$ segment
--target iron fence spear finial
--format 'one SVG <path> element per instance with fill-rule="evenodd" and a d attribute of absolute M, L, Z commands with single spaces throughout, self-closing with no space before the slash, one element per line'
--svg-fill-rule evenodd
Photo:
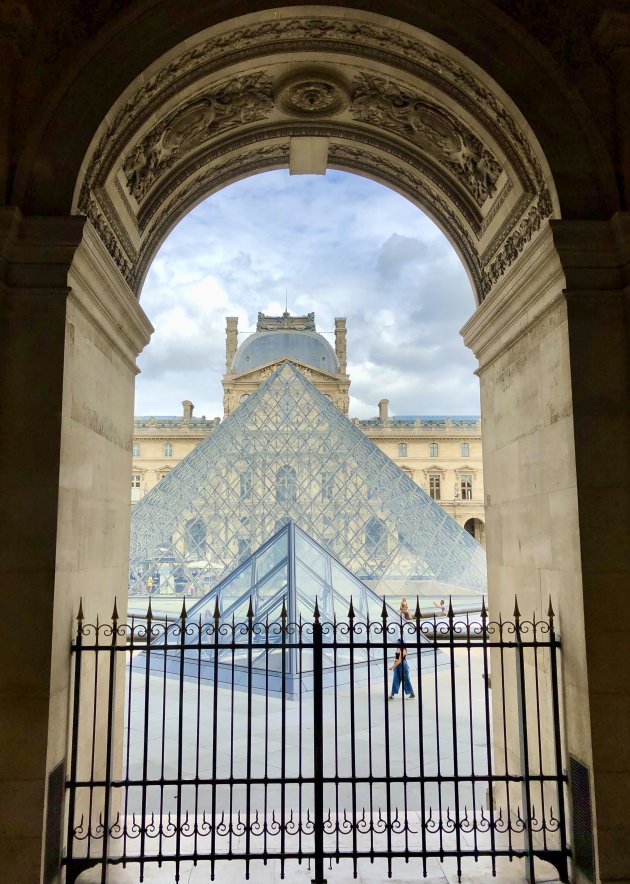
<path fill-rule="evenodd" d="M 251 621 L 253 618 L 254 614 L 252 597 L 250 593 L 249 605 L 247 615 L 248 620 Z"/>
<path fill-rule="evenodd" d="M 449 605 L 447 613 L 448 618 L 452 621 L 454 617 L 454 612 L 452 604 L 452 596 L 449 596 Z"/>
<path fill-rule="evenodd" d="M 149 623 L 152 619 L 152 601 L 150 597 L 149 599 L 147 611 L 146 618 Z"/>
<path fill-rule="evenodd" d="M 318 605 L 318 599 L 316 595 L 314 611 L 313 614 L 315 623 L 319 623 L 320 617 L 320 613 Z"/>
<path fill-rule="evenodd" d="M 76 620 L 80 623 L 82 623 L 84 619 L 84 615 L 82 603 L 82 597 L 80 597 L 78 613 L 77 614 Z"/>
<path fill-rule="evenodd" d="M 419 622 L 422 616 L 420 607 L 419 602 L 419 595 L 417 595 L 417 602 L 414 617 Z"/>
<path fill-rule="evenodd" d="M 385 600 L 385 595 L 383 595 L 383 605 L 382 609 L 381 616 L 383 620 L 386 620 L 388 616 L 386 603 Z"/>
<path fill-rule="evenodd" d="M 515 600 L 514 611 L 513 615 L 515 619 L 515 622 L 518 624 L 521 615 L 520 614 L 520 610 L 519 610 L 517 597 L 515 594 Z"/>
<path fill-rule="evenodd" d="M 112 614 L 111 616 L 112 622 L 117 622 L 119 618 L 118 612 L 117 609 L 117 599 L 115 595 L 114 600 L 114 602 Z"/>
<path fill-rule="evenodd" d="M 485 595 L 483 595 L 482 598 L 481 619 L 483 620 L 487 619 L 488 614 L 487 611 L 485 601 Z"/>
<path fill-rule="evenodd" d="M 549 602 L 547 614 L 551 626 L 553 627 L 553 623 L 555 615 L 554 610 L 552 605 L 551 594 L 549 597 Z"/>
<path fill-rule="evenodd" d="M 181 611 L 180 620 L 185 621 L 187 616 L 186 603 L 184 598 Z"/>
<path fill-rule="evenodd" d="M 213 618 L 215 620 L 215 624 L 219 622 L 220 617 L 220 613 L 219 609 L 218 598 L 219 597 L 215 596 L 215 607 L 214 611 Z"/>
<path fill-rule="evenodd" d="M 350 604 L 348 614 L 348 618 L 350 619 L 354 619 L 355 615 L 353 604 L 352 596 L 351 594 L 350 600 Z"/>

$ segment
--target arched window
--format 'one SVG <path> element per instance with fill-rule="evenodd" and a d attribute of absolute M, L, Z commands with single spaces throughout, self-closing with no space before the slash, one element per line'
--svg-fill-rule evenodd
<path fill-rule="evenodd" d="M 439 449 L 438 448 L 438 443 L 434 442 L 429 444 L 429 456 L 432 457 L 437 457 Z"/>
<path fill-rule="evenodd" d="M 387 531 L 384 523 L 375 516 L 372 516 L 367 523 L 365 529 L 365 548 L 373 557 L 383 557 L 387 555 Z"/>
<path fill-rule="evenodd" d="M 405 443 L 399 443 L 398 448 L 398 456 L 401 457 L 407 457 L 407 444 Z"/>
<path fill-rule="evenodd" d="M 134 442 L 132 446 L 132 456 L 135 457 L 139 457 L 140 455 L 140 444 Z"/>
<path fill-rule="evenodd" d="M 168 442 L 164 444 L 163 452 L 165 457 L 172 457 L 173 453 L 173 448 L 172 444 Z"/>
<path fill-rule="evenodd" d="M 469 443 L 462 443 L 460 447 L 460 453 L 461 457 L 469 457 L 470 455 L 470 447 Z"/>
<path fill-rule="evenodd" d="M 201 558 L 205 557 L 206 551 L 206 526 L 203 520 L 199 517 L 189 521 L 186 525 L 184 533 L 184 539 L 186 552 L 189 557 L 194 558 Z"/>
<path fill-rule="evenodd" d="M 285 465 L 278 469 L 276 475 L 276 500 L 281 503 L 288 503 L 295 502 L 297 498 L 296 473 L 292 467 Z"/>
<path fill-rule="evenodd" d="M 239 401 L 241 404 L 245 402 L 250 396 L 250 394 L 249 393 L 245 393 L 240 396 L 240 400 Z"/>

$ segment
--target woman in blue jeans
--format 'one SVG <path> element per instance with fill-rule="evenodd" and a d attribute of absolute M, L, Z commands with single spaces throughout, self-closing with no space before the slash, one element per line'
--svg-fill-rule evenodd
<path fill-rule="evenodd" d="M 407 650 L 402 637 L 398 643 L 395 660 L 390 669 L 394 671 L 391 693 L 389 700 L 394 699 L 398 692 L 402 680 L 403 684 L 404 692 L 410 700 L 416 697 L 415 696 L 410 679 L 408 663 L 406 662 Z"/>

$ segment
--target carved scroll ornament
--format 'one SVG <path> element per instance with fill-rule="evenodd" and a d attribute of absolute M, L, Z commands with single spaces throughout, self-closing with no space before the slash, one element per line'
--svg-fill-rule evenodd
<path fill-rule="evenodd" d="M 265 75 L 260 73 L 237 78 L 216 91 L 197 100 L 185 107 L 179 109 L 151 131 L 134 148 L 124 161 L 123 170 L 129 192 L 137 201 L 141 201 L 157 178 L 180 158 L 216 135 L 238 125 L 263 119 L 269 115 L 273 109 L 271 80 Z"/>
<path fill-rule="evenodd" d="M 422 98 L 408 94 L 393 81 L 362 73 L 353 84 L 351 112 L 354 119 L 392 131 L 415 144 L 452 172 L 480 206 L 496 192 L 496 183 L 502 171 L 502 167 L 481 141 L 448 113 Z"/>

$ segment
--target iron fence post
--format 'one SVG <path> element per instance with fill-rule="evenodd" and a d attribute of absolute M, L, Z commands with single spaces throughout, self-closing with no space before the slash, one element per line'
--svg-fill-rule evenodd
<path fill-rule="evenodd" d="M 521 632 L 520 613 L 517 602 L 515 599 L 514 620 L 516 639 L 516 667 L 517 689 L 519 742 L 522 777 L 522 798 L 524 818 L 524 834 L 526 858 L 526 878 L 529 884 L 535 884 L 531 798 L 531 790 L 529 764 L 529 756 L 526 689 L 524 651 Z"/>
<path fill-rule="evenodd" d="M 116 598 L 112 614 L 111 640 L 109 663 L 108 699 L 105 776 L 105 789 L 103 819 L 103 843 L 101 877 L 101 884 L 107 884 L 108 876 L 108 865 L 110 833 L 110 817 L 113 787 L 114 745 L 114 722 L 116 707 L 116 683 L 118 620 Z"/>
<path fill-rule="evenodd" d="M 311 884 L 327 884 L 324 875 L 324 807 L 323 784 L 323 645 L 322 628 L 317 600 L 314 611 L 313 636 L 313 717 L 314 788 L 314 877 Z"/>
<path fill-rule="evenodd" d="M 78 747 L 80 720 L 81 674 L 83 627 L 83 616 L 82 600 L 80 600 L 77 618 L 77 634 L 74 648 L 75 654 L 74 681 L 72 716 L 72 729 L 69 786 L 67 842 L 66 849 L 67 865 L 71 870 L 74 856 L 74 821 L 76 804 L 78 760 Z"/>

